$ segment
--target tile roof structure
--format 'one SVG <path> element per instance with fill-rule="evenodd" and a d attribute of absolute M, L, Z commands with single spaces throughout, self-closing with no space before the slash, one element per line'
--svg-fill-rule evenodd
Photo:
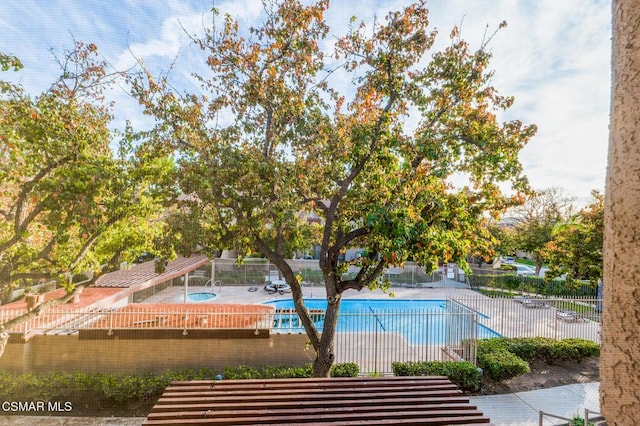
<path fill-rule="evenodd" d="M 56 307 L 56 310 L 77 310 L 78 308 L 93 307 L 97 306 L 100 307 L 109 305 L 121 290 L 117 288 L 101 288 L 89 287 L 83 289 L 78 302 L 63 304 Z M 0 306 L 0 310 L 26 310 L 27 306 L 25 298 L 11 303 Z M 63 287 L 49 292 L 44 295 L 44 301 L 60 298 L 64 296 L 67 291 Z"/>
<path fill-rule="evenodd" d="M 179 257 L 169 263 L 163 273 L 158 274 L 155 269 L 155 261 L 151 261 L 134 265 L 127 269 L 123 269 L 106 274 L 97 280 L 95 287 L 108 288 L 130 288 L 135 287 L 136 290 L 144 289 L 186 274 L 188 272 L 195 270 L 209 262 L 209 259 L 203 255 L 195 255 L 188 257 Z"/>

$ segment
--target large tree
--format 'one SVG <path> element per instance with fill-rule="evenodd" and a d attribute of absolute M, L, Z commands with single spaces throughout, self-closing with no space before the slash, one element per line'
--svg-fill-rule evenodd
<path fill-rule="evenodd" d="M 558 188 L 549 188 L 535 192 L 523 205 L 511 209 L 507 216 L 507 220 L 515 231 L 516 248 L 529 254 L 535 263 L 536 269 L 535 273 L 538 275 L 545 261 L 544 250 L 547 243 L 553 239 L 553 230 L 560 224 L 565 222 L 571 215 L 573 199 L 565 196 Z"/>
<path fill-rule="evenodd" d="M 638 372 L 640 368 L 640 266 L 640 245 L 638 241 L 640 234 L 640 121 L 640 48 L 640 9 L 634 0 L 613 0 L 613 58 L 612 62 L 613 76 L 608 165 L 605 190 L 604 291 L 601 368 L 601 409 L 608 422 L 615 425 L 635 425 L 640 414 L 640 382 Z"/>
<path fill-rule="evenodd" d="M 567 282 L 577 279 L 587 279 L 595 284 L 602 278 L 602 266 L 603 262 L 602 255 L 604 224 L 604 195 L 594 190 L 592 194 L 594 199 L 592 203 L 580 210 L 567 221 L 557 225 L 552 233 L 552 240 L 547 243 L 541 253 L 546 260 L 550 270 L 545 274 L 545 278 L 551 279 L 565 274 Z"/>
<path fill-rule="evenodd" d="M 110 129 L 111 109 L 104 97 L 104 91 L 120 78 L 120 73 L 109 72 L 95 45 L 77 42 L 73 51 L 67 51 L 59 60 L 61 75 L 48 90 L 36 96 L 28 95 L 20 85 L 0 79 L 0 292 L 7 301 L 15 288 L 28 286 L 43 280 L 56 280 L 70 291 L 74 288 L 69 278 L 74 274 L 88 270 L 100 272 L 105 264 L 117 265 L 138 255 L 140 250 L 153 247 L 153 236 L 162 234 L 162 221 L 158 216 L 159 204 L 155 186 L 171 169 L 171 163 L 160 157 L 145 159 L 132 156 L 128 136 L 124 134 L 118 155 L 112 149 L 113 137 Z M 18 58 L 2 53 L 0 60 L 3 71 L 19 71 L 22 66 Z M 0 325 L 1 343 L 6 343 L 6 330 L 29 317 L 25 316 Z"/>
<path fill-rule="evenodd" d="M 516 120 L 500 122 L 497 116 L 512 105 L 513 98 L 500 96 L 492 85 L 485 39 L 474 52 L 454 27 L 447 49 L 431 53 L 437 31 L 428 29 L 428 12 L 423 1 L 392 13 L 372 26 L 352 22 L 351 30 L 333 44 L 335 51 L 325 52 L 328 30 L 323 17 L 329 1 L 305 6 L 294 0 L 265 2 L 266 19 L 260 27 L 243 32 L 229 15 L 219 31 L 211 30 L 195 43 L 204 52 L 210 72 L 198 76 L 202 85 L 201 94 L 177 93 L 166 78 L 154 79 L 150 74 L 134 83 L 135 94 L 158 123 L 141 151 L 177 153 L 183 207 L 170 218 L 178 236 L 171 241 L 190 241 L 181 248 L 186 251 L 195 240 L 208 249 L 233 248 L 242 256 L 257 250 L 276 265 L 291 288 L 294 303 L 316 355 L 313 374 L 325 377 L 334 359 L 333 344 L 342 293 L 376 285 L 384 267 L 401 264 L 410 257 L 423 266 L 436 267 L 439 261 L 465 263 L 469 248 L 483 246 L 476 240 L 489 235 L 480 231 L 491 215 L 520 202 L 528 188 L 517 154 L 535 132 L 535 126 L 527 126 Z M 320 244 L 320 261 L 328 301 L 323 330 L 317 329 L 306 308 L 299 279 L 285 259 L 313 243 Z M 365 254 L 351 261 L 341 261 L 341 252 L 359 246 Z M 306 220 L 305 212 L 313 211 L 321 216 L 321 223 Z M 468 185 L 453 186 L 452 177 L 466 177 Z M 513 189 L 512 196 L 505 196 L 500 189 L 504 182 Z M 356 275 L 342 274 L 354 266 Z M 343 93 L 337 89 L 350 81 Z"/>

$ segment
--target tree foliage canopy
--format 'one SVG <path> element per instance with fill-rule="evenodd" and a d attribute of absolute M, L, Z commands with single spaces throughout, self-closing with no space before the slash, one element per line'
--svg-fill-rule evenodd
<path fill-rule="evenodd" d="M 515 233 L 515 244 L 517 249 L 528 253 L 536 264 L 536 274 L 538 274 L 543 264 L 546 260 L 544 256 L 544 249 L 546 244 L 553 239 L 554 229 L 560 224 L 565 222 L 572 214 L 572 199 L 567 197 L 557 188 L 548 188 L 534 193 L 524 204 L 509 210 L 508 219 L 513 226 Z"/>
<path fill-rule="evenodd" d="M 94 44 L 85 44 L 77 42 L 74 50 L 66 52 L 59 62 L 62 68 L 60 78 L 46 91 L 35 97 L 25 93 L 22 86 L 0 80 L 0 288 L 6 296 L 14 287 L 44 279 L 57 279 L 67 284 L 65 275 L 99 267 L 110 260 L 118 262 L 145 245 L 148 235 L 136 240 L 136 231 L 152 234 L 154 228 L 146 218 L 158 209 L 149 183 L 167 173 L 172 164 L 158 158 L 151 164 L 145 164 L 128 155 L 123 144 L 120 157 L 115 155 L 110 145 L 113 139 L 108 126 L 111 120 L 110 104 L 105 101 L 104 92 L 119 77 L 119 73 L 109 73 Z M 20 70 L 22 65 L 18 59 L 2 53 L 0 60 L 3 71 Z"/>
<path fill-rule="evenodd" d="M 150 73 L 133 81 L 134 93 L 157 124 L 139 148 L 145 155 L 174 154 L 179 168 L 180 208 L 173 210 L 170 220 L 181 250 L 191 251 L 196 243 L 210 250 L 232 248 L 242 256 L 257 250 L 278 267 L 291 287 L 295 304 L 317 355 L 315 374 L 325 375 L 333 358 L 332 345 L 341 293 L 374 285 L 385 267 L 411 260 L 434 268 L 440 261 L 465 263 L 471 247 L 482 247 L 478 240 L 489 236 L 482 230 L 489 216 L 521 202 L 528 187 L 517 154 L 537 130 L 516 120 L 500 122 L 498 116 L 512 105 L 513 98 L 502 96 L 491 86 L 490 53 L 485 49 L 488 39 L 474 52 L 455 27 L 449 36 L 450 44 L 442 51 L 431 53 L 438 31 L 428 29 L 428 12 L 423 1 L 411 5 L 372 25 L 356 24 L 327 51 L 329 29 L 323 19 L 328 0 L 306 6 L 294 0 L 265 3 L 266 19 L 260 27 L 244 30 L 228 15 L 220 29 L 210 29 L 204 38 L 193 40 L 203 53 L 209 72 L 196 76 L 202 85 L 200 93 L 177 93 L 166 78 L 155 79 Z M 285 259 L 316 242 L 320 247 L 320 260 L 329 302 L 322 334 L 316 329 L 304 306 L 300 284 Z M 339 255 L 352 246 L 364 249 L 364 256 L 343 262 Z M 311 211 L 319 215 L 322 223 L 307 220 Z M 468 184 L 453 186 L 453 179 L 462 176 Z M 507 185 L 514 195 L 506 197 L 501 188 Z M 350 266 L 358 273 L 342 278 Z"/>
<path fill-rule="evenodd" d="M 550 268 L 545 277 L 554 278 L 564 274 L 568 282 L 577 279 L 587 279 L 594 283 L 602 279 L 603 267 L 604 203 L 604 195 L 597 191 L 592 191 L 593 202 L 574 215 L 567 221 L 556 226 L 553 232 L 553 239 L 547 243 L 543 249 L 543 254 Z"/>

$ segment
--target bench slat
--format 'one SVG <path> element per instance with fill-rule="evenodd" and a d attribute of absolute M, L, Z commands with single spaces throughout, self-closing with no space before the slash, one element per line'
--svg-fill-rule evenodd
<path fill-rule="evenodd" d="M 277 415 L 244 416 L 224 417 L 214 417 L 205 415 L 204 417 L 196 418 L 177 415 L 167 419 L 171 420 L 175 419 L 187 421 L 204 419 L 213 425 L 239 425 L 262 424 L 270 424 L 280 422 L 288 422 L 298 424 L 303 424 L 307 422 L 344 422 L 360 420 L 411 419 L 418 419 L 426 421 L 433 419 L 474 417 L 483 416 L 478 410 L 472 410 L 454 415 L 449 411 L 412 411 L 388 413 L 390 412 L 377 413 L 374 415 L 364 415 L 361 413 L 340 413 L 332 412 L 325 414 L 316 414 L 312 417 L 302 414 L 291 414 L 291 409 L 289 414 Z"/>
<path fill-rule="evenodd" d="M 468 404 L 460 403 L 453 403 L 449 404 L 441 404 L 436 407 L 430 406 L 400 405 L 395 404 L 382 406 L 352 406 L 330 407 L 296 408 L 295 412 L 297 415 L 314 416 L 330 413 L 341 414 L 345 413 L 367 417 L 376 416 L 380 414 L 402 412 L 404 416 L 408 413 L 418 413 L 421 415 L 433 417 L 438 413 L 449 413 L 452 411 L 467 414 L 473 411 L 477 411 L 477 407 Z M 276 416 L 276 415 L 287 416 L 291 416 L 291 407 L 283 407 L 275 409 L 268 408 L 258 409 L 210 410 L 170 411 L 172 412 L 151 412 L 147 418 L 156 420 L 166 418 L 199 418 L 228 417 L 236 419 L 242 417 Z"/>
<path fill-rule="evenodd" d="M 442 382 L 451 383 L 449 379 L 445 376 L 387 376 L 385 377 L 368 378 L 362 377 L 309 378 L 256 379 L 214 380 L 202 380 L 172 381 L 169 387 L 192 386 L 214 386 L 227 388 L 237 386 L 245 388 L 260 386 L 276 387 L 280 385 L 302 387 L 306 386 L 313 387 L 322 387 L 326 386 L 335 387 L 342 385 L 352 385 L 356 383 L 366 386 L 373 384 L 377 385 L 383 383 L 390 385 L 402 386 L 409 383 L 418 384 L 437 382 Z"/>
<path fill-rule="evenodd" d="M 394 389 L 382 388 L 366 388 L 366 393 L 356 388 L 343 390 L 325 389 L 321 393 L 317 391 L 312 393 L 295 390 L 285 390 L 257 392 L 253 391 L 247 392 L 226 392 L 222 391 L 212 392 L 189 392 L 184 394 L 176 393 L 168 393 L 159 400 L 164 401 L 175 399 L 189 400 L 195 398 L 202 400 L 216 399 L 221 401 L 242 398 L 246 400 L 256 399 L 257 400 L 277 400 L 286 399 L 290 400 L 305 399 L 326 399 L 330 397 L 337 398 L 351 399 L 372 398 L 378 397 L 383 398 L 390 397 L 394 395 L 401 395 L 406 398 L 429 395 L 430 396 L 445 396 L 461 394 L 462 392 L 456 388 L 434 389 L 422 387 L 410 387 L 405 389 L 401 388 Z"/>
<path fill-rule="evenodd" d="M 488 424 L 490 419 L 483 416 L 462 392 L 445 377 L 423 377 L 348 378 L 318 379 L 282 379 L 211 381 L 193 381 L 173 382 L 165 391 L 151 411 L 145 425 L 178 424 L 245 425 L 274 424 L 335 425 L 368 424 Z"/>
<path fill-rule="evenodd" d="M 264 386 L 260 387 L 254 386 L 243 388 L 237 386 L 228 388 L 201 386 L 179 387 L 178 388 L 170 386 L 166 388 L 164 394 L 180 394 L 197 393 L 218 394 L 223 393 L 227 394 L 240 393 L 248 394 L 269 392 L 274 393 L 278 392 L 285 393 L 307 393 L 311 390 L 326 389 L 326 387 L 295 387 L 281 385 L 276 387 L 270 386 Z M 415 389 L 448 390 L 452 389 L 456 390 L 458 389 L 452 382 L 445 382 L 432 384 L 420 383 L 408 383 L 402 386 L 386 386 L 383 384 L 373 384 L 368 386 L 365 384 L 354 386 L 354 384 L 330 387 L 334 392 L 351 392 L 356 391 L 365 386 L 372 391 L 376 391 L 379 389 L 392 390 Z"/>
<path fill-rule="evenodd" d="M 363 426 L 368 425 L 419 425 L 432 426 L 465 425 L 490 424 L 489 418 L 480 415 L 461 418 L 463 417 L 449 417 L 409 419 L 360 419 L 352 421 L 347 421 L 343 420 L 332 422 L 321 422 L 309 420 L 302 423 L 294 421 L 291 422 L 287 421 L 267 423 L 271 426 L 287 426 L 301 424 L 308 426 L 354 426 L 359 425 Z M 159 425 L 211 425 L 210 419 L 194 419 L 189 421 L 179 420 L 174 420 L 147 421 L 142 424 L 148 426 Z M 230 420 L 229 426 L 237 424 Z"/>

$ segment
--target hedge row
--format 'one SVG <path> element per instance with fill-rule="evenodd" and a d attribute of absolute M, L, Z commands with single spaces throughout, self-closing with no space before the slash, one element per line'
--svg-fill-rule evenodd
<path fill-rule="evenodd" d="M 301 367 L 269 366 L 259 368 L 244 366 L 227 368 L 222 372 L 207 369 L 168 371 L 163 373 L 129 374 L 77 373 L 30 373 L 14 374 L 0 371 L 0 400 L 11 400 L 17 397 L 26 400 L 55 400 L 81 398 L 123 402 L 135 400 L 147 400 L 160 394 L 173 380 L 194 380 L 235 379 L 312 377 L 311 363 Z M 558 341 L 547 338 L 493 338 L 480 340 L 478 347 L 478 364 L 493 380 L 500 381 L 529 372 L 528 362 L 538 359 L 550 362 L 569 360 L 578 362 L 590 357 L 600 355 L 599 345 L 583 339 L 565 339 Z M 481 387 L 482 371 L 469 362 L 434 362 L 396 362 L 392 364 L 395 376 L 445 375 L 464 391 L 477 392 Z M 359 373 L 359 366 L 353 362 L 333 365 L 330 376 L 337 377 L 356 377 Z"/>
<path fill-rule="evenodd" d="M 599 356 L 600 352 L 600 346 L 593 342 L 582 339 L 572 338 L 557 340 L 550 338 L 534 337 L 536 338 L 493 338 L 480 340 L 478 346 L 478 365 L 482 368 L 496 381 L 503 381 L 529 372 L 529 362 L 540 360 L 551 363 L 562 361 L 580 362 L 590 357 Z"/>
<path fill-rule="evenodd" d="M 482 371 L 471 363 L 467 362 L 439 361 L 427 361 L 423 362 L 396 362 L 392 363 L 394 376 L 446 376 L 461 389 L 464 391 L 473 392 L 480 390 L 482 381 Z"/>
<path fill-rule="evenodd" d="M 561 280 L 545 281 L 543 277 L 527 276 L 519 276 L 514 274 L 480 275 L 472 274 L 468 276 L 470 286 L 474 288 L 480 287 L 502 289 L 531 293 L 549 296 L 578 296 L 597 297 L 597 284 L 586 281 L 580 281 L 576 280 L 571 283 Z"/>
<path fill-rule="evenodd" d="M 530 372 L 530 366 L 525 360 L 506 350 L 499 350 L 480 354 L 479 352 L 477 358 L 479 366 L 485 371 L 486 371 L 493 380 L 499 382 Z"/>
<path fill-rule="evenodd" d="M 231 367 L 225 368 L 222 378 L 226 379 L 261 379 L 284 378 L 308 378 L 313 377 L 312 364 L 306 364 L 305 366 L 299 367 L 275 366 L 253 367 L 247 366 Z M 332 366 L 330 372 L 330 377 L 356 377 L 359 373 L 359 366 L 354 363 L 340 363 Z"/>
<path fill-rule="evenodd" d="M 71 400 L 79 399 L 88 400 L 101 400 L 121 403 L 129 401 L 145 401 L 160 395 L 171 381 L 180 380 L 248 379 L 259 378 L 289 378 L 312 377 L 312 368 L 310 364 L 301 367 L 271 366 L 258 368 L 243 366 L 225 369 L 222 373 L 217 371 L 208 369 L 186 370 L 172 370 L 161 373 L 127 374 L 83 373 L 24 373 L 16 374 L 0 371 L 0 400 L 8 401 L 18 399 L 32 401 Z M 331 370 L 332 377 L 356 377 L 359 373 L 359 366 L 354 363 L 335 364 Z"/>
<path fill-rule="evenodd" d="M 483 339 L 479 340 L 478 349 L 478 355 L 499 350 L 506 350 L 527 361 L 542 360 L 551 363 L 559 361 L 568 361 L 581 362 L 588 358 L 600 355 L 600 346 L 596 343 L 588 340 L 576 338 L 568 338 L 560 340 L 556 340 L 551 338 L 537 337 L 532 338 L 499 338 Z"/>

